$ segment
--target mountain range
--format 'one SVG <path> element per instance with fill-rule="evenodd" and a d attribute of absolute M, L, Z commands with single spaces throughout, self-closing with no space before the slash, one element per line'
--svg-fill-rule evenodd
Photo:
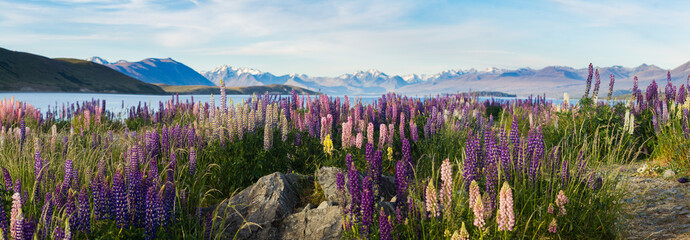
<path fill-rule="evenodd" d="M 588 68 L 576 68 L 565 66 L 550 66 L 539 69 L 525 68 L 514 69 L 490 68 L 482 70 L 473 69 L 461 70 L 448 70 L 433 74 L 388 75 L 377 70 L 358 71 L 333 77 L 314 77 L 303 74 L 294 74 L 276 75 L 256 69 L 224 65 L 209 71 L 196 72 L 183 64 L 169 58 L 163 59 L 151 58 L 132 63 L 121 60 L 114 64 L 94 56 L 90 61 L 102 64 L 145 82 L 173 85 L 220 85 L 221 79 L 228 87 L 249 86 L 262 86 L 276 84 L 291 85 L 333 95 L 376 95 L 391 91 L 411 95 L 423 95 L 475 91 L 498 91 L 524 96 L 532 94 L 545 94 L 552 97 L 559 97 L 566 92 L 575 97 L 584 91 Z M 674 69 L 668 70 L 652 65 L 643 64 L 633 68 L 618 66 L 598 67 L 601 76 L 600 97 L 607 94 L 610 75 L 615 77 L 614 94 L 630 93 L 635 75 L 639 78 L 639 85 L 642 90 L 653 80 L 665 85 L 667 71 L 671 72 L 672 79 L 675 85 L 685 84 L 690 71 L 690 61 Z"/>

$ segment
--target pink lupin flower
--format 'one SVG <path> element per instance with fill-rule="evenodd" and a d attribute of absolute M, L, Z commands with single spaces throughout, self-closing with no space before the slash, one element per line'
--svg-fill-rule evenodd
<path fill-rule="evenodd" d="M 15 239 L 17 238 L 17 234 L 15 228 L 15 226 L 18 222 L 21 211 L 22 204 L 21 203 L 22 200 L 19 192 L 15 192 L 12 197 L 13 201 L 11 210 L 10 227 L 10 233 L 11 237 Z"/>
<path fill-rule="evenodd" d="M 557 196 L 556 203 L 556 204 L 559 208 L 560 211 L 559 212 L 560 215 L 566 215 L 566 211 L 565 206 L 569 201 L 567 197 L 564 193 L 563 190 L 560 190 Z"/>
<path fill-rule="evenodd" d="M 429 212 L 430 217 L 438 217 L 440 214 L 437 196 L 436 189 L 434 186 L 432 181 L 430 181 L 426 189 L 426 208 L 427 212 Z"/>
<path fill-rule="evenodd" d="M 470 208 L 474 208 L 474 202 L 480 194 L 479 189 L 478 183 L 474 180 L 470 183 L 469 192 L 469 204 Z"/>
<path fill-rule="evenodd" d="M 554 212 L 554 207 L 553 203 L 550 203 L 547 209 L 547 211 L 549 214 L 553 214 Z"/>
<path fill-rule="evenodd" d="M 513 200 L 512 191 L 510 187 L 507 182 L 504 182 L 500 192 L 499 204 L 499 208 L 497 218 L 498 227 L 499 231 L 506 231 L 504 230 L 512 231 L 515 223 L 515 218 L 513 208 Z"/>
<path fill-rule="evenodd" d="M 359 132 L 356 137 L 355 144 L 358 149 L 361 149 L 363 144 L 363 134 L 360 132 Z"/>
<path fill-rule="evenodd" d="M 441 193 L 441 203 L 444 208 L 444 213 L 450 213 L 452 194 L 453 183 L 452 180 L 452 168 L 450 162 L 447 157 L 443 162 L 441 166 L 441 178 L 442 182 Z M 404 115 L 400 116 L 404 118 Z"/>
<path fill-rule="evenodd" d="M 480 193 L 480 195 L 477 195 L 474 201 L 473 211 L 474 217 L 474 225 L 481 229 L 483 229 L 485 225 L 484 214 L 484 206 L 482 202 L 482 198 Z"/>
<path fill-rule="evenodd" d="M 557 225 L 556 218 L 553 218 L 550 224 L 549 223 L 548 232 L 553 233 L 557 233 Z"/>
<path fill-rule="evenodd" d="M 378 145 L 379 149 L 383 149 L 384 146 L 387 141 L 387 128 L 385 124 L 381 124 L 379 129 L 380 131 L 380 133 Z"/>
<path fill-rule="evenodd" d="M 373 144 L 374 142 L 374 124 L 370 122 L 367 127 L 367 137 L 368 143 Z"/>

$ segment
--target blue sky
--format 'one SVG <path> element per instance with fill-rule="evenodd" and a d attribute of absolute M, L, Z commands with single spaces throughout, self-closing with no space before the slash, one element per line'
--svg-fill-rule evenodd
<path fill-rule="evenodd" d="M 277 74 L 302 73 L 314 76 L 333 76 L 358 70 L 377 69 L 390 75 L 415 73 L 431 74 L 450 69 L 542 67 L 553 65 L 566 65 L 584 69 L 590 61 L 598 66 L 620 65 L 632 68 L 646 62 L 669 70 L 690 60 L 690 13 L 690 1 L 594 1 L 572 0 L 518 1 L 414 1 L 386 0 L 380 1 L 246 0 L 230 1 L 208 0 L 0 0 L 0 47 L 52 57 L 86 58 L 97 55 L 111 61 L 122 59 L 136 61 L 150 57 L 171 57 L 197 70 L 209 70 L 224 64 L 240 67 L 250 67 Z"/>

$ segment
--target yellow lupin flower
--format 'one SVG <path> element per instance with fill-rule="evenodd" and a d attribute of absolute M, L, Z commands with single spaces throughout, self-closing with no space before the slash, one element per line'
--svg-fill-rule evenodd
<path fill-rule="evenodd" d="M 323 144 L 324 148 L 324 152 L 329 155 L 331 155 L 333 150 L 334 150 L 333 143 L 331 139 L 330 134 L 328 134 L 324 139 Z"/>
<path fill-rule="evenodd" d="M 389 146 L 387 149 L 387 156 L 389 161 L 392 161 L 393 159 L 393 151 L 392 147 Z"/>

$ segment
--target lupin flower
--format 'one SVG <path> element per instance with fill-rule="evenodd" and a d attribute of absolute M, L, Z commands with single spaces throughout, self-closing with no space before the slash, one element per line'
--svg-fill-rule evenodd
<path fill-rule="evenodd" d="M 272 127 L 270 121 L 267 121 L 264 128 L 264 150 L 268 151 L 269 150 L 270 150 L 272 146 L 273 130 L 271 129 Z"/>
<path fill-rule="evenodd" d="M 440 213 L 438 202 L 437 193 L 435 186 L 433 185 L 433 181 L 429 181 L 429 183 L 426 189 L 426 209 L 430 217 L 437 217 L 441 214 Z"/>
<path fill-rule="evenodd" d="M 474 225 L 479 228 L 483 229 L 485 224 L 484 215 L 484 208 L 481 195 L 477 195 L 474 201 L 473 200 L 474 204 L 472 208 L 474 216 Z"/>
<path fill-rule="evenodd" d="M 386 214 L 382 207 L 379 215 L 379 221 L 380 239 L 383 240 L 390 240 L 392 239 L 391 234 L 392 227 Z"/>
<path fill-rule="evenodd" d="M 5 182 L 5 186 L 7 190 L 12 189 L 12 179 L 10 174 L 6 168 L 4 167 L 2 167 L 3 173 L 3 177 Z"/>
<path fill-rule="evenodd" d="M 446 215 L 450 214 L 451 202 L 453 185 L 452 178 L 452 168 L 450 162 L 447 157 L 443 162 L 441 166 L 441 176 L 442 184 L 440 196 L 441 204 L 444 208 L 444 212 Z"/>
<path fill-rule="evenodd" d="M 600 77 L 598 69 L 596 69 L 595 72 L 595 77 L 596 81 L 594 87 L 592 97 L 595 101 L 594 101 L 596 104 L 596 99 L 598 98 L 598 94 L 600 83 Z"/>
<path fill-rule="evenodd" d="M 369 121 L 367 128 L 367 139 L 368 143 L 373 144 L 374 142 L 374 124 L 370 122 Z"/>
<path fill-rule="evenodd" d="M 115 216 L 117 226 L 121 228 L 125 228 L 127 221 L 127 196 L 124 179 L 122 172 L 119 170 L 115 172 L 113 177 L 112 192 L 112 198 L 111 202 L 113 209 L 113 213 Z"/>
<path fill-rule="evenodd" d="M 20 145 L 24 145 L 23 144 L 25 141 L 26 134 L 26 130 L 25 121 L 22 119 L 20 123 Z"/>
<path fill-rule="evenodd" d="M 586 82 L 586 87 L 585 96 L 583 97 L 587 98 L 590 90 L 592 78 L 593 76 L 593 67 L 591 62 L 589 65 L 588 74 L 588 76 Z"/>
<path fill-rule="evenodd" d="M 20 209 L 19 215 L 17 217 L 15 225 L 12 228 L 12 236 L 14 239 L 21 240 L 28 239 L 29 237 L 28 235 L 24 233 L 24 229 L 25 221 L 24 214 L 22 214 Z"/>
<path fill-rule="evenodd" d="M 0 237 L 2 237 L 6 238 L 6 235 L 8 231 L 8 227 L 7 216 L 5 212 L 4 207 L 0 207 L 0 230 L 2 230 L 2 233 Z M 49 205 L 49 203 L 44 204 L 47 205 Z"/>
<path fill-rule="evenodd" d="M 554 214 L 554 207 L 553 203 L 549 203 L 549 206 L 547 208 L 547 212 L 550 214 Z"/>
<path fill-rule="evenodd" d="M 158 204 L 158 193 L 155 187 L 151 186 L 147 191 L 146 200 L 146 214 L 145 218 L 146 222 L 146 239 L 154 239 L 155 237 L 156 231 L 158 227 L 158 216 L 159 218 L 157 202 Z"/>
<path fill-rule="evenodd" d="M 387 128 L 385 124 L 381 124 L 379 130 L 379 137 L 378 148 L 382 150 L 387 141 Z"/>
<path fill-rule="evenodd" d="M 324 139 L 323 141 L 324 151 L 326 154 L 331 155 L 333 151 L 333 143 L 331 139 L 330 134 L 327 134 Z"/>
<path fill-rule="evenodd" d="M 410 119 L 410 133 L 412 141 L 416 143 L 418 140 L 418 129 L 416 124 L 415 124 L 413 119 Z"/>
<path fill-rule="evenodd" d="M 515 217 L 513 209 L 513 200 L 512 191 L 507 181 L 506 183 L 505 181 L 500 191 L 499 208 L 497 218 L 498 227 L 499 231 L 512 231 L 515 223 Z"/>
<path fill-rule="evenodd" d="M 567 185 L 569 181 L 570 177 L 569 161 L 567 159 L 563 159 L 563 161 L 561 169 L 561 179 L 563 183 L 563 184 Z"/>
<path fill-rule="evenodd" d="M 461 228 L 460 232 L 459 237 L 460 240 L 468 240 L 470 239 L 469 232 L 468 233 L 465 223 L 466 222 L 462 222 Z"/>
<path fill-rule="evenodd" d="M 190 147 L 189 160 L 189 173 L 192 177 L 195 173 L 195 172 L 197 165 L 196 156 L 196 152 L 194 147 Z"/>
<path fill-rule="evenodd" d="M 361 205 L 362 215 L 363 233 L 368 235 L 369 230 L 373 220 L 374 203 L 373 182 L 370 176 L 366 176 L 363 181 L 362 194 Z"/>
<path fill-rule="evenodd" d="M 480 194 L 478 183 L 474 180 L 473 179 L 469 186 L 469 204 L 470 208 L 473 208 L 474 204 L 474 202 L 476 199 Z"/>
<path fill-rule="evenodd" d="M 35 179 L 39 179 L 39 175 L 42 168 L 42 162 L 41 155 L 39 150 L 36 150 L 35 157 L 34 171 L 35 175 Z"/>
<path fill-rule="evenodd" d="M 549 225 L 548 230 L 548 232 L 553 233 L 557 233 L 557 225 L 556 218 L 553 218 Z"/>
<path fill-rule="evenodd" d="M 607 98 L 607 101 L 610 101 L 612 97 L 613 89 L 615 81 L 614 75 L 612 73 L 610 76 L 609 90 Z"/>
<path fill-rule="evenodd" d="M 476 144 L 475 138 L 473 136 L 469 136 L 466 142 L 466 146 L 465 150 L 466 152 L 466 156 L 465 161 L 463 167 L 463 179 L 467 187 L 467 183 L 476 180 L 477 172 L 476 174 L 477 168 L 477 153 L 478 147 Z"/>
<path fill-rule="evenodd" d="M 361 149 L 363 142 L 363 135 L 360 131 L 359 133 L 357 133 L 355 141 L 355 146 L 359 149 Z"/>
<path fill-rule="evenodd" d="M 91 228 L 90 225 L 90 213 L 91 213 L 89 201 L 87 193 L 87 188 L 83 186 L 79 194 L 79 207 L 77 217 L 77 223 L 78 229 L 88 234 Z"/>
<path fill-rule="evenodd" d="M 560 211 L 559 212 L 560 215 L 566 215 L 566 211 L 565 206 L 569 201 L 567 197 L 564 193 L 563 190 L 560 190 L 557 196 L 556 203 L 556 204 L 559 208 Z"/>
<path fill-rule="evenodd" d="M 353 214 L 355 219 L 359 217 L 360 211 L 361 195 L 361 189 L 359 175 L 355 166 L 351 159 L 351 155 L 349 153 L 346 157 L 346 161 L 348 164 L 349 173 L 348 171 L 349 190 L 351 197 L 350 213 Z"/>
<path fill-rule="evenodd" d="M 407 166 L 405 165 L 405 161 L 398 161 L 396 165 L 396 174 L 395 178 L 396 188 L 396 206 L 397 218 L 398 222 L 402 222 L 404 217 L 406 214 L 406 207 L 405 203 L 407 198 Z"/>
<path fill-rule="evenodd" d="M 15 192 L 12 197 L 13 200 L 12 203 L 10 223 L 10 231 L 12 238 L 13 238 L 17 239 L 17 235 L 16 228 L 21 213 L 22 201 L 20 193 L 16 192 Z"/>

